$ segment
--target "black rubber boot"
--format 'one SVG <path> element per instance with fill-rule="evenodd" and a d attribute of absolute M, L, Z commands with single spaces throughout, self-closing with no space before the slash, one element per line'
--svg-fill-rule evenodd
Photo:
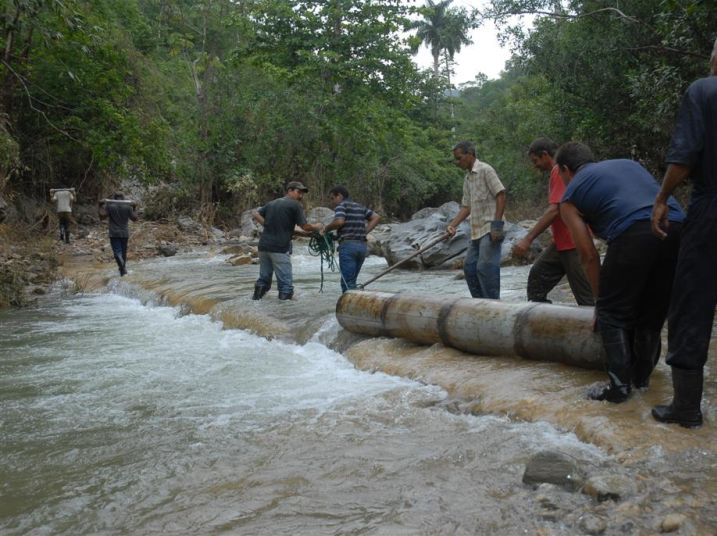
<path fill-rule="evenodd" d="M 631 374 L 632 356 L 631 339 L 629 331 L 622 328 L 604 326 L 600 328 L 606 354 L 608 373 L 610 384 L 588 394 L 588 398 L 601 401 L 606 400 L 613 403 L 622 403 L 629 397 L 631 390 Z"/>
<path fill-rule="evenodd" d="M 635 388 L 640 389 L 649 387 L 649 378 L 656 365 L 659 360 L 661 349 L 661 335 L 660 331 L 639 328 L 635 330 L 633 338 L 633 346 L 634 362 L 632 372 L 632 382 Z"/>
<path fill-rule="evenodd" d="M 252 299 L 255 300 L 261 300 L 265 294 L 269 291 L 269 287 L 264 286 L 257 283 L 255 286 L 254 293 Z"/>
<path fill-rule="evenodd" d="M 673 401 L 668 405 L 657 405 L 652 410 L 652 415 L 658 421 L 666 423 L 675 423 L 687 428 L 695 428 L 703 425 L 703 418 L 701 410 L 701 403 L 703 388 L 703 370 L 689 370 L 679 369 L 672 367 L 672 380 L 674 392 Z"/>
<path fill-rule="evenodd" d="M 279 300 L 291 300 L 293 297 L 293 291 L 289 293 L 284 293 L 280 292 L 279 295 Z"/>

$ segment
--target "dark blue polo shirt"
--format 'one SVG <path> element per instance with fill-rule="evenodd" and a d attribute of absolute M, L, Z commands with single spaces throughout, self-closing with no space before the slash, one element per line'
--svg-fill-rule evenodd
<path fill-rule="evenodd" d="M 654 201 L 659 190 L 659 185 L 656 180 L 646 169 L 636 162 L 628 159 L 617 159 L 588 164 L 581 168 L 567 186 L 561 202 L 570 202 L 575 206 L 597 236 L 609 242 L 617 237 L 637 221 L 650 220 Z M 682 222 L 685 216 L 679 203 L 671 196 L 668 200 L 669 214 L 669 221 Z"/>

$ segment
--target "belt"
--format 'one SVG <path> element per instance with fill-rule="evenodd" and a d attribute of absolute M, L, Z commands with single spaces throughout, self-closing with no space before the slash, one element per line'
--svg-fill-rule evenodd
<path fill-rule="evenodd" d="M 365 238 L 361 239 L 357 238 L 344 239 L 340 238 L 339 241 L 340 243 L 349 242 L 366 242 L 366 240 Z"/>

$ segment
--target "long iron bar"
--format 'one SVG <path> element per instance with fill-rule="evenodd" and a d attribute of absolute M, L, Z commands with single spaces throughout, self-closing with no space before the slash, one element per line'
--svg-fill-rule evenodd
<path fill-rule="evenodd" d="M 409 256 L 396 263 L 362 284 L 358 285 L 359 289 L 364 289 L 369 284 L 377 280 L 406 262 L 423 253 L 435 245 L 445 240 L 450 236 L 446 233 L 443 234 L 418 250 Z"/>

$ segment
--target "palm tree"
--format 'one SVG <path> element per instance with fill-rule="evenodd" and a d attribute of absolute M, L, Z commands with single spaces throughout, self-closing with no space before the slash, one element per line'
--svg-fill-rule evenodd
<path fill-rule="evenodd" d="M 458 9 L 449 7 L 454 0 L 441 0 L 437 2 L 433 0 L 428 0 L 423 11 L 424 20 L 416 21 L 412 26 L 416 31 L 416 37 L 421 41 L 414 48 L 414 54 L 422 43 L 430 48 L 433 58 L 433 64 L 434 76 L 439 77 L 440 58 L 443 53 L 445 61 L 447 74 L 450 80 L 450 63 L 463 46 L 472 43 L 468 33 L 472 23 L 464 9 Z"/>

